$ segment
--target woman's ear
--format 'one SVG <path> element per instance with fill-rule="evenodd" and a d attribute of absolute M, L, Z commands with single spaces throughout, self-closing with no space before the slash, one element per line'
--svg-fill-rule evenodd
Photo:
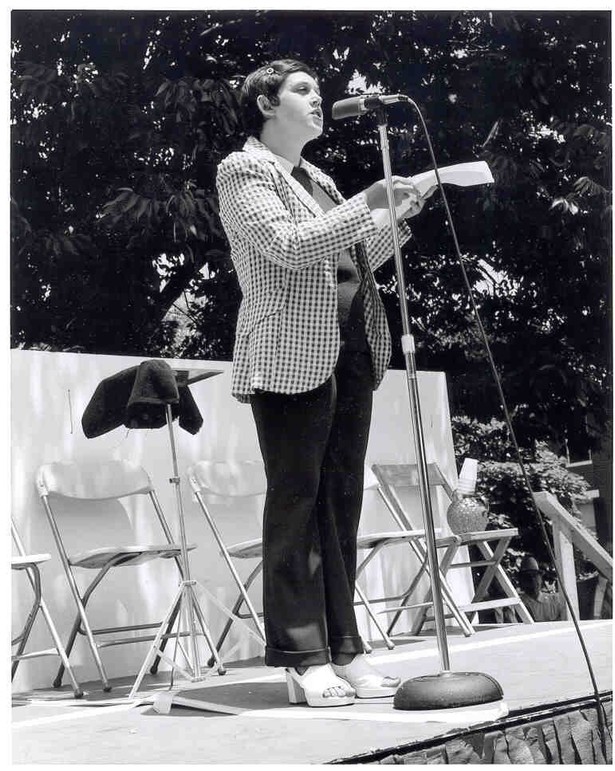
<path fill-rule="evenodd" d="M 268 98 L 262 94 L 257 97 L 257 105 L 261 112 L 265 117 L 270 117 L 273 113 L 273 107 Z"/>

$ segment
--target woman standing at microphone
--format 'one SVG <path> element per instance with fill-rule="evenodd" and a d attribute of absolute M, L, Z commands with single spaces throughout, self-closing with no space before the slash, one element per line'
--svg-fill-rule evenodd
<path fill-rule="evenodd" d="M 263 525 L 263 586 L 267 665 L 286 667 L 290 702 L 306 701 L 311 706 L 338 706 L 352 703 L 354 699 L 393 695 L 400 681 L 376 671 L 364 655 L 354 613 L 357 532 L 362 502 L 364 464 L 374 391 L 387 369 L 391 345 L 384 311 L 372 272 L 393 253 L 390 226 L 379 230 L 372 213 L 388 205 L 384 179 L 345 201 L 330 178 L 302 157 L 303 146 L 323 133 L 322 101 L 317 77 L 310 67 L 293 60 L 277 60 L 257 69 L 247 77 L 241 91 L 245 120 L 251 134 L 241 151 L 232 153 L 219 164 L 217 179 L 220 213 L 243 296 L 236 328 L 232 388 L 237 399 L 251 404 L 268 482 Z M 394 178 L 396 204 L 405 202 L 408 217 L 419 213 L 424 201 L 408 179 Z M 402 243 L 411 236 L 406 223 L 399 226 Z"/>

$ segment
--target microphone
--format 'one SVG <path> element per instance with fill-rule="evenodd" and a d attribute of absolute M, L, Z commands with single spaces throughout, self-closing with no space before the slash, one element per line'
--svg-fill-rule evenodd
<path fill-rule="evenodd" d="M 399 102 L 410 102 L 409 98 L 402 94 L 384 95 L 373 94 L 346 98 L 335 102 L 332 107 L 332 119 L 337 120 L 352 117 L 357 117 L 365 114 L 370 111 Z"/>

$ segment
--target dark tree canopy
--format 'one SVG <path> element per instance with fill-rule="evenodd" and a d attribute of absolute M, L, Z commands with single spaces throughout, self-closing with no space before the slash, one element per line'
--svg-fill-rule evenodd
<path fill-rule="evenodd" d="M 467 268 L 518 430 L 524 442 L 543 436 L 583 449 L 603 433 L 610 399 L 610 271 L 611 171 L 610 18 L 607 12 L 310 12 L 306 11 L 150 12 L 37 11 L 13 11 L 12 172 L 12 343 L 93 352 L 230 359 L 239 294 L 217 213 L 214 181 L 217 162 L 245 139 L 236 102 L 237 85 L 253 67 L 279 55 L 307 60 L 320 73 L 325 104 L 345 96 L 356 73 L 364 78 L 364 86 L 411 95 L 423 110 L 439 165 L 477 159 L 488 161 L 496 181 L 491 187 L 446 190 Z M 447 371 L 454 410 L 483 420 L 499 414 L 498 399 L 477 332 L 438 195 L 413 223 L 414 238 L 404 251 L 419 368 Z M 308 148 L 307 156 L 334 176 L 343 192 L 352 194 L 382 175 L 377 135 L 371 117 L 329 124 L 323 138 Z M 411 110 L 397 106 L 389 111 L 394 173 L 414 173 L 430 167 L 426 144 Z M 389 261 L 378 274 L 395 341 L 400 336 L 400 323 L 393 266 Z M 167 314 L 174 304 L 180 308 L 181 325 Z M 393 366 L 403 366 L 397 344 Z"/>

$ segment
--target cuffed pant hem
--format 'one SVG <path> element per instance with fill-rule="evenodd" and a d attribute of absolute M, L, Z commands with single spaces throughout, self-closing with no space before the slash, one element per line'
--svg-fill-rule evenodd
<path fill-rule="evenodd" d="M 343 637 L 329 637 L 329 645 L 332 655 L 341 654 L 359 654 L 364 653 L 364 646 L 361 638 L 357 636 L 347 636 Z"/>
<path fill-rule="evenodd" d="M 326 648 L 304 651 L 289 651 L 272 648 L 267 646 L 265 650 L 265 663 L 267 666 L 282 667 L 298 667 L 322 665 L 330 663 L 331 659 L 330 650 Z"/>

